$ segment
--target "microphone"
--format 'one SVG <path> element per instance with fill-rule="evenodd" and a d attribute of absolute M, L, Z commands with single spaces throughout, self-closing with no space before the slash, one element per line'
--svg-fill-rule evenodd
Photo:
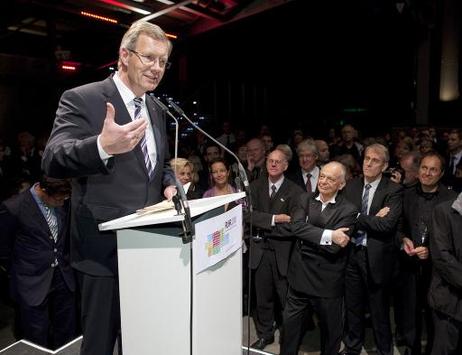
<path fill-rule="evenodd" d="M 194 123 L 176 103 L 172 99 L 168 99 L 168 104 L 181 116 L 186 119 L 188 123 L 194 127 L 194 128 L 202 133 L 211 140 L 218 145 L 225 151 L 231 155 L 237 162 L 238 166 L 238 170 L 240 182 L 242 182 L 245 191 L 249 200 L 249 208 L 252 208 L 250 192 L 250 186 L 247 174 L 242 164 L 236 154 L 223 144 L 209 134 Z"/>
<path fill-rule="evenodd" d="M 175 180 L 175 185 L 177 190 L 177 194 L 171 198 L 178 214 L 184 214 L 184 219 L 182 222 L 183 232 L 182 236 L 182 240 L 184 244 L 188 243 L 192 241 L 192 235 L 194 234 L 193 225 L 191 219 L 191 215 L 188 201 L 183 187 L 176 177 L 176 163 L 174 168 Z M 174 120 L 175 124 L 175 145 L 174 158 L 177 162 L 178 148 L 178 139 L 179 123 L 177 119 L 162 102 L 151 93 L 150 96 L 159 107 Z"/>

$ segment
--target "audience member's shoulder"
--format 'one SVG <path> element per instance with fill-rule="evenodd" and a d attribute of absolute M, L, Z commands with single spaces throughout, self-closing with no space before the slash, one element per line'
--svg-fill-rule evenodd
<path fill-rule="evenodd" d="M 347 211 L 349 213 L 355 213 L 359 212 L 357 207 L 345 197 L 342 189 L 342 191 L 339 192 L 337 196 L 339 201 L 341 205 L 343 210 Z"/>
<path fill-rule="evenodd" d="M 1 210 L 6 209 L 12 213 L 15 213 L 20 210 L 23 203 L 27 194 L 30 194 L 29 190 L 27 190 L 23 192 L 12 196 L 5 200 L 1 203 Z"/>
<path fill-rule="evenodd" d="M 301 187 L 292 180 L 286 177 L 284 180 L 284 182 L 288 184 L 289 188 L 293 191 L 299 194 L 305 192 Z"/>

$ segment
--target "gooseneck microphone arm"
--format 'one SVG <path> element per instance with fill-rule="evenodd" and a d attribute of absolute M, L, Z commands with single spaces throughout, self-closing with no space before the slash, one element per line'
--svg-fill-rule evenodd
<path fill-rule="evenodd" d="M 175 185 L 177 190 L 177 195 L 174 195 L 172 198 L 175 208 L 178 214 L 184 214 L 184 221 L 182 221 L 183 232 L 182 236 L 182 240 L 184 244 L 188 243 L 192 241 L 192 235 L 194 234 L 192 221 L 191 220 L 191 215 L 188 201 L 183 187 L 176 177 L 176 164 L 174 164 Z M 175 162 L 177 161 L 178 147 L 178 141 L 179 123 L 177 119 L 169 110 L 160 100 L 156 98 L 154 94 L 151 94 L 150 96 L 161 109 L 174 120 L 175 124 L 175 147 L 174 156 Z"/>
<path fill-rule="evenodd" d="M 202 133 L 211 140 L 232 156 L 237 161 L 239 174 L 241 180 L 244 186 L 244 189 L 247 195 L 249 203 L 249 208 L 251 211 L 252 207 L 251 200 L 250 187 L 247 174 L 242 164 L 236 154 L 227 147 L 220 142 L 198 126 L 188 117 L 185 113 L 174 101 L 170 99 L 168 103 L 178 114 L 187 120 L 189 124 L 193 126 L 194 128 Z"/>

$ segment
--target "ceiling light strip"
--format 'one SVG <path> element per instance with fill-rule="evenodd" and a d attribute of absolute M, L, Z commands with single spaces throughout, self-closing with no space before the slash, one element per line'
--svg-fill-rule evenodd
<path fill-rule="evenodd" d="M 108 17 L 102 16 L 88 12 L 84 11 L 80 11 L 80 14 L 84 16 L 99 20 L 108 22 L 116 24 L 118 23 L 118 21 L 114 19 Z"/>
<path fill-rule="evenodd" d="M 148 11 L 137 7 L 133 6 L 114 0 L 99 0 L 100 2 L 117 7 L 133 11 L 142 15 L 148 15 L 152 13 Z"/>

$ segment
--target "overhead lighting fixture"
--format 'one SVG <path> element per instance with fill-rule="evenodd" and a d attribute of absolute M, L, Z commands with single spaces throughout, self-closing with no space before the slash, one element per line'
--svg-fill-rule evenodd
<path fill-rule="evenodd" d="M 125 9 L 138 13 L 142 15 L 148 15 L 152 13 L 148 11 L 134 6 L 128 5 L 124 3 L 114 0 L 99 0 L 100 2 L 117 7 Z"/>
<path fill-rule="evenodd" d="M 81 65 L 81 63 L 72 61 L 62 61 L 60 64 L 60 68 L 62 71 L 69 72 L 75 72 Z"/>
<path fill-rule="evenodd" d="M 99 15 L 84 11 L 81 11 L 80 14 L 84 16 L 99 20 L 116 24 L 118 23 L 118 21 L 114 19 L 104 16 Z"/>

